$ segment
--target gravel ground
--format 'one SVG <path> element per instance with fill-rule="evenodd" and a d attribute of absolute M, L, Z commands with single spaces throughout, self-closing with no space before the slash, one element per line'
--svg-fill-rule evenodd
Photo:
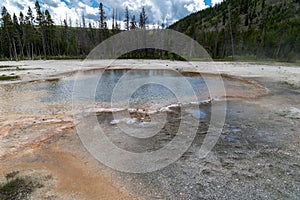
<path fill-rule="evenodd" d="M 1 159 L 0 175 L 4 177 L 6 173 L 17 170 L 30 175 L 42 183 L 45 176 L 53 178 L 44 182 L 45 187 L 34 192 L 32 198 L 65 199 L 99 199 L 99 195 L 104 199 L 115 199 L 119 193 L 121 199 L 298 199 L 300 195 L 300 159 L 299 155 L 300 137 L 300 67 L 275 63 L 271 64 L 243 63 L 192 63 L 201 71 L 209 73 L 217 72 L 237 76 L 260 84 L 269 89 L 269 95 L 255 99 L 230 99 L 226 102 L 222 101 L 218 102 L 217 107 L 227 102 L 227 117 L 221 136 L 212 151 L 204 158 L 199 158 L 198 151 L 206 134 L 209 122 L 210 104 L 199 106 L 207 115 L 200 120 L 197 136 L 189 149 L 179 160 L 165 168 L 151 173 L 141 174 L 120 173 L 110 169 L 97 162 L 83 147 L 74 129 L 69 128 L 65 134 L 61 133 L 19 154 Z M 0 65 L 20 66 L 18 70 L 9 70 L 0 69 L 0 74 L 14 74 L 22 76 L 20 81 L 28 81 L 66 76 L 83 65 L 78 61 L 22 61 L 20 62 L 1 62 Z M 144 68 L 162 68 L 168 66 L 181 71 L 188 71 L 192 68 L 180 62 L 160 61 L 118 61 L 113 64 L 115 68 L 139 67 Z M 169 123 L 155 141 L 149 142 L 147 148 L 155 149 L 171 139 L 174 132 L 178 126 L 178 115 L 170 114 L 168 119 Z M 99 121 L 108 129 L 112 126 L 109 114 L 98 114 Z M 188 116 L 184 120 L 193 121 L 193 115 L 188 115 L 189 107 L 179 110 Z M 135 141 L 128 140 L 123 144 L 123 148 L 132 148 L 131 143 L 140 144 Z M 8 117 L 0 116 L 0 123 L 5 123 L 5 118 L 14 119 L 9 113 L 4 113 Z M 19 128 L 29 132 L 32 125 L 27 125 Z M 98 68 L 95 62 L 88 61 L 92 68 Z M 0 135 L 9 133 L 7 129 L 0 130 Z M 104 67 L 111 62 L 106 61 L 100 64 Z M 0 84 L 10 84 L 17 81 L 9 81 Z M 20 67 L 29 69 L 20 71 Z M 140 151 L 139 146 L 133 150 Z M 60 124 L 52 124 L 56 127 Z"/>

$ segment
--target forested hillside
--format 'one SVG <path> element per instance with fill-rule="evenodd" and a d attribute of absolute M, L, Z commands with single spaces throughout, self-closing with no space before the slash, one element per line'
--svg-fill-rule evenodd
<path fill-rule="evenodd" d="M 300 59 L 300 0 L 226 0 L 222 3 L 217 5 L 190 15 L 170 26 L 169 28 L 185 33 L 196 40 L 208 50 L 214 58 L 226 58 L 230 57 L 237 58 L 241 57 L 246 58 L 270 58 L 285 61 L 294 61 Z"/>

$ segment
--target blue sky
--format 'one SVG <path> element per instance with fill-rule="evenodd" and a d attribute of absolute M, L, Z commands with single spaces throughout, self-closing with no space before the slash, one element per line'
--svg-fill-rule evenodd
<path fill-rule="evenodd" d="M 127 5 L 131 16 L 135 14 L 137 19 L 140 11 L 144 5 L 150 24 L 170 24 L 192 13 L 203 9 L 211 5 L 222 2 L 222 0 L 101 0 L 104 6 L 109 24 L 113 8 L 117 9 L 121 20 L 123 22 L 125 8 Z M 72 21 L 72 26 L 79 25 L 81 22 L 83 12 L 87 23 L 90 22 L 96 26 L 98 15 L 98 8 L 100 1 L 92 0 L 39 0 L 42 9 L 48 9 L 50 12 L 56 24 L 60 24 L 64 19 L 68 18 L 68 21 Z M 0 7 L 5 6 L 12 15 L 15 11 L 18 15 L 20 11 L 26 14 L 29 5 L 33 10 L 34 6 L 35 0 L 1 0 Z"/>
<path fill-rule="evenodd" d="M 211 0 L 204 0 L 205 4 L 210 6 L 212 4 Z"/>

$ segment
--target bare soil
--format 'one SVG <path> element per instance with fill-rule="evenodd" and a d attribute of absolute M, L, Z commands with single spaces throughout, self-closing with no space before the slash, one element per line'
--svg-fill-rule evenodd
<path fill-rule="evenodd" d="M 300 67 L 275 63 L 271 64 L 241 63 L 192 63 L 198 70 L 205 73 L 219 73 L 238 77 L 249 83 L 256 84 L 260 88 L 244 95 L 236 95 L 234 91 L 230 91 L 227 100 L 218 102 L 220 106 L 227 102 L 227 115 L 225 125 L 217 144 L 205 159 L 200 159 L 197 153 L 205 136 L 209 122 L 210 104 L 199 106 L 207 115 L 198 125 L 197 135 L 191 147 L 178 161 L 161 170 L 152 173 L 142 174 L 129 174 L 117 172 L 103 165 L 97 161 L 86 151 L 76 133 L 75 127 L 78 122 L 74 120 L 72 111 L 66 104 L 53 104 L 45 108 L 32 101 L 37 94 L 33 92 L 32 97 L 25 92 L 11 95 L 14 91 L 9 89 L 10 85 L 21 81 L 26 82 L 35 80 L 59 78 L 69 75 L 83 65 L 78 61 L 23 61 L 18 63 L 12 62 L 4 62 L 0 65 L 13 65 L 29 69 L 14 72 L 0 71 L 0 74 L 13 73 L 21 77 L 21 80 L 4 82 L 0 95 L 6 95 L 7 102 L 0 102 L 0 183 L 5 181 L 5 175 L 13 171 L 20 171 L 19 176 L 28 176 L 41 183 L 43 187 L 35 189 L 30 199 L 297 199 L 300 195 L 300 98 Z M 163 68 L 167 65 L 173 69 L 189 72 L 195 70 L 185 63 L 164 61 L 118 61 L 111 64 L 111 61 L 104 61 L 102 67 L 110 66 L 116 68 L 140 67 L 144 69 L 151 68 Z M 156 141 L 148 143 L 148 148 L 159 148 L 162 144 L 170 139 L 177 126 L 176 115 L 170 115 L 169 120 L 170 124 Z M 109 112 L 102 112 L 97 114 L 100 122 L 108 129 L 112 126 Z M 27 112 L 14 108 L 14 104 L 20 104 L 24 102 L 31 102 L 26 104 Z M 89 61 L 90 68 L 100 68 L 94 62 Z M 123 148 L 129 148 L 132 141 L 128 141 L 123 144 Z M 262 95 L 267 87 L 268 94 Z M 193 120 L 192 115 L 185 120 Z M 180 111 L 185 113 L 189 107 Z M 12 97 L 19 97 L 18 102 Z"/>

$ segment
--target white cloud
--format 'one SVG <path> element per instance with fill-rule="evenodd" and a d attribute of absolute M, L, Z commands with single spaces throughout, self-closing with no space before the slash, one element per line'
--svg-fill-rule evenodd
<path fill-rule="evenodd" d="M 170 24 L 184 17 L 193 12 L 198 11 L 207 7 L 204 2 L 204 0 L 113 0 L 115 1 L 107 0 L 101 0 L 105 6 L 108 19 L 111 18 L 112 12 L 112 8 L 116 8 L 122 21 L 124 17 L 124 10 L 127 5 L 131 15 L 135 14 L 138 21 L 140 11 L 143 6 L 145 7 L 148 18 L 150 24 L 155 23 L 165 23 Z M 82 12 L 85 14 L 87 24 L 90 22 L 96 24 L 98 13 L 98 9 L 96 5 L 98 5 L 98 0 L 72 0 L 74 1 L 66 0 L 39 0 L 43 10 L 48 9 L 50 12 L 56 24 L 60 24 L 62 20 L 66 18 L 66 16 L 71 19 L 74 26 L 76 21 L 81 21 Z M 0 6 L 6 6 L 7 10 L 12 14 L 16 12 L 17 16 L 21 10 L 25 15 L 29 5 L 34 10 L 34 6 L 35 0 L 1 0 Z M 212 4 L 214 5 L 223 1 L 224 0 L 212 0 Z"/>
<path fill-rule="evenodd" d="M 190 13 L 198 11 L 203 9 L 209 6 L 205 5 L 204 1 L 195 0 L 190 2 L 189 3 L 189 4 L 184 5 L 185 9 L 186 7 L 187 9 Z"/>
<path fill-rule="evenodd" d="M 34 2 L 33 2 L 29 0 L 5 0 L 1 2 L 0 1 L 1 10 L 4 5 L 12 16 L 15 12 L 16 15 L 19 15 L 20 11 L 27 11 L 22 13 L 27 13 L 28 7 L 29 6 L 34 7 Z"/>
<path fill-rule="evenodd" d="M 213 6 L 222 2 L 224 0 L 212 0 L 212 4 Z"/>

